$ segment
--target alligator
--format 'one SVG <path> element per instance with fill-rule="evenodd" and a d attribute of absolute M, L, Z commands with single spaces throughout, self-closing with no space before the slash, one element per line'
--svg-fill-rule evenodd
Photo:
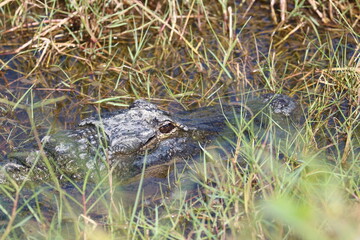
<path fill-rule="evenodd" d="M 225 142 L 230 150 L 233 145 L 229 139 L 235 139 L 240 132 L 236 130 L 236 124 L 241 118 L 252 122 L 252 131 L 242 129 L 241 132 L 250 136 L 254 130 L 263 132 L 273 124 L 277 130 L 277 135 L 283 137 L 296 130 L 296 126 L 299 122 L 299 106 L 294 99 L 286 95 L 278 94 L 265 94 L 247 101 L 228 105 L 218 105 L 171 113 L 160 109 L 154 104 L 142 99 L 135 100 L 128 108 L 84 119 L 74 130 L 64 130 L 49 136 L 45 136 L 42 140 L 42 150 L 18 150 L 8 154 L 5 162 L 1 163 L 0 183 L 19 182 L 27 181 L 34 182 L 42 182 L 50 180 L 49 166 L 57 179 L 66 181 L 71 180 L 80 180 L 86 177 L 95 178 L 103 173 L 107 173 L 111 170 L 112 175 L 120 179 L 128 179 L 140 173 L 144 167 L 148 168 L 166 163 L 174 162 L 186 159 L 193 159 L 200 154 L 202 148 L 216 142 Z"/>

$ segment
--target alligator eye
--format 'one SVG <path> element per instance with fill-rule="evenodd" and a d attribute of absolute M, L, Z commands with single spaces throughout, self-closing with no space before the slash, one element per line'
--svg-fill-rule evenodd
<path fill-rule="evenodd" d="M 175 124 L 170 123 L 166 124 L 160 127 L 159 130 L 161 133 L 168 133 L 172 131 L 176 126 L 174 125 Z"/>

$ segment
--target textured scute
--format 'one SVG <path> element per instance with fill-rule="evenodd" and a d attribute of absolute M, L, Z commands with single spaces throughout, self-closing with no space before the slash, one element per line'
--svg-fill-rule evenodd
<path fill-rule="evenodd" d="M 267 103 L 269 103 L 274 113 L 280 113 L 286 116 L 290 116 L 293 112 L 297 106 L 297 104 L 294 100 L 294 99 L 286 95 L 278 94 L 273 94 L 269 93 L 271 94 L 265 94 L 260 97 L 265 101 L 262 102 Z"/>

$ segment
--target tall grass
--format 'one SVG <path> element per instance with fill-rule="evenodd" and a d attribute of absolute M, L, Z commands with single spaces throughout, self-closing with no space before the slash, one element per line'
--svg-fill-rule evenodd
<path fill-rule="evenodd" d="M 286 0 L 264 2 L 254 1 L 134 1 L 29 1 L 5 0 L 0 3 L 0 124 L 0 152 L 4 155 L 18 146 L 37 138 L 40 147 L 40 135 L 50 134 L 60 128 L 73 128 L 78 120 L 94 113 L 126 106 L 136 98 L 149 98 L 165 109 L 197 107 L 240 100 L 245 93 L 274 92 L 295 96 L 304 108 L 306 115 L 301 131 L 285 144 L 290 149 L 284 157 L 282 151 L 265 146 L 261 141 L 248 141 L 238 130 L 249 125 L 239 119 L 239 126 L 233 127 L 238 135 L 234 153 L 228 153 L 229 160 L 220 160 L 217 151 L 205 149 L 203 160 L 195 164 L 189 161 L 189 171 L 176 173 L 180 178 L 169 194 L 165 191 L 155 200 L 140 191 L 130 192 L 122 191 L 112 179 L 111 172 L 95 185 L 73 183 L 65 189 L 56 184 L 48 183 L 31 191 L 23 186 L 0 186 L 3 201 L 0 205 L 2 238 L 21 239 L 57 238 L 70 239 L 191 239 L 355 239 L 359 234 L 359 179 L 360 171 L 359 116 L 360 112 L 359 23 L 360 4 L 356 1 Z M 240 165 L 234 160 L 238 155 L 247 160 L 247 166 Z M 198 191 L 188 186 L 199 186 Z"/>

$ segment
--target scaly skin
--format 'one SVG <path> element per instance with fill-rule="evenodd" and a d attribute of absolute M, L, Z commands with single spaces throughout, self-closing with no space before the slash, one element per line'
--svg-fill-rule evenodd
<path fill-rule="evenodd" d="M 200 146 L 206 146 L 216 139 L 234 139 L 237 135 L 227 126 L 236 124 L 237 118 L 244 117 L 248 120 L 253 118 L 256 131 L 267 129 L 270 121 L 275 121 L 280 126 L 276 134 L 281 137 L 294 130 L 292 122 L 297 123 L 299 115 L 296 102 L 291 98 L 285 95 L 275 94 L 266 94 L 242 104 L 206 107 L 193 110 L 171 113 L 158 109 L 157 106 L 144 100 L 137 100 L 127 109 L 105 114 L 99 117 L 93 117 L 82 120 L 76 129 L 61 131 L 42 140 L 44 151 L 54 170 L 55 174 L 60 180 L 68 178 L 75 180 L 83 179 L 90 169 L 92 178 L 102 172 L 107 172 L 109 168 L 113 168 L 113 173 L 120 179 L 127 179 L 140 173 L 145 161 L 147 167 L 170 162 L 176 160 L 194 158 L 201 152 Z M 7 155 L 8 162 L 4 163 L 0 175 L 0 183 L 7 183 L 9 177 L 18 182 L 26 180 L 38 182 L 49 180 L 50 175 L 45 164 L 38 151 L 18 152 Z"/>

